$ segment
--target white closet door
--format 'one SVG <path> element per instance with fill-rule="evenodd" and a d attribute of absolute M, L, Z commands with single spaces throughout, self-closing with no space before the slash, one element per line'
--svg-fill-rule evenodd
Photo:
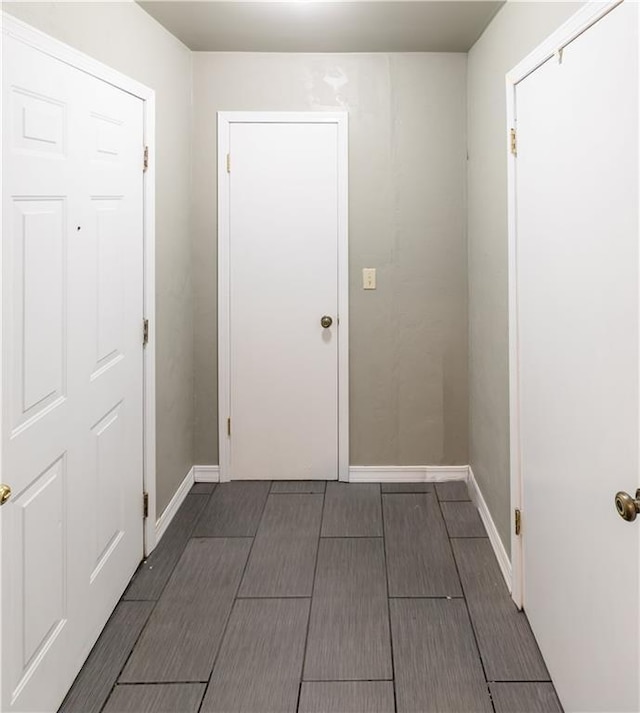
<path fill-rule="evenodd" d="M 2 701 L 2 711 L 55 711 L 142 556 L 142 101 L 6 36 L 3 40 L 3 122 L 2 359 L 2 481 L 12 487 L 12 496 L 1 511 L 2 582 Z"/>
<path fill-rule="evenodd" d="M 229 221 L 230 291 L 231 479 L 336 479 L 338 470 L 338 129 L 336 123 L 261 122 L 230 123 Z"/>
<path fill-rule="evenodd" d="M 524 605 L 566 713 L 634 713 L 640 710 L 640 518 L 626 523 L 617 514 L 613 496 L 622 489 L 633 495 L 640 485 L 639 300 L 638 6 L 625 2 L 564 48 L 561 64 L 554 57 L 517 85 L 517 260 L 523 498 Z"/>

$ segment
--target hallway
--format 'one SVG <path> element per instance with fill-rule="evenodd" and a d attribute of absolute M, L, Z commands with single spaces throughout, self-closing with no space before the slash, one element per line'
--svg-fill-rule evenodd
<path fill-rule="evenodd" d="M 155 551 L 138 570 L 60 709 L 64 713 L 335 713 L 557 713 L 562 711 L 525 616 L 513 605 L 482 524 L 464 483 L 346 484 L 318 482 L 235 482 L 219 485 L 195 484 Z"/>

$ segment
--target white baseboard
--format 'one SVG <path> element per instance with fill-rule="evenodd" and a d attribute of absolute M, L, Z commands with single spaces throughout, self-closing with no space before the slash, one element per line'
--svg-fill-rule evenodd
<path fill-rule="evenodd" d="M 462 466 L 349 466 L 349 482 L 359 483 L 420 482 L 430 482 L 467 481 L 469 469 L 467 465 Z"/>
<path fill-rule="evenodd" d="M 510 560 L 480 489 L 470 466 L 468 485 L 470 496 L 477 508 L 488 535 L 491 544 L 507 586 L 510 592 L 512 591 L 512 568 Z"/>
<path fill-rule="evenodd" d="M 194 481 L 197 482 L 211 482 L 216 483 L 220 481 L 220 471 L 218 465 L 193 465 Z"/>
<path fill-rule="evenodd" d="M 349 466 L 349 482 L 360 483 L 406 482 L 430 482 L 467 481 L 469 468 L 466 464 L 462 466 Z M 218 465 L 195 465 L 193 469 L 195 482 L 220 482 L 220 473 Z"/>
<path fill-rule="evenodd" d="M 192 467 L 182 482 L 171 500 L 156 522 L 156 547 L 160 540 L 179 509 L 194 483 L 194 470 Z"/>

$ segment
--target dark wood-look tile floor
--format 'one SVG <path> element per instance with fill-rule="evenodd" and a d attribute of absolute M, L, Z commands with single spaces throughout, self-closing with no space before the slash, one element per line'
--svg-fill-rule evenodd
<path fill-rule="evenodd" d="M 153 555 L 141 565 L 63 703 L 60 712 L 101 713 L 559 713 L 562 709 L 526 618 L 513 605 L 480 520 L 463 483 L 429 484 L 342 485 L 298 481 L 195 485 Z"/>

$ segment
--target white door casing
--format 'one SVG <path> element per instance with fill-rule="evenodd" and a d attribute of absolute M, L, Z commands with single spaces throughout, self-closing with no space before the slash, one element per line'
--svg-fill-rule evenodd
<path fill-rule="evenodd" d="M 222 113 L 218 115 L 219 193 L 219 428 L 221 480 L 261 478 L 287 479 L 348 478 L 348 301 L 347 202 L 347 114 L 261 113 Z M 322 328 L 320 321 L 325 314 L 334 320 L 330 328 Z"/>
<path fill-rule="evenodd" d="M 524 606 L 566 712 L 590 712 L 626 713 L 640 709 L 640 521 L 625 523 L 614 509 L 614 494 L 621 489 L 633 494 L 640 485 L 639 216 L 638 6 L 634 3 L 601 5 L 588 5 L 508 77 L 509 125 L 517 128 L 517 156 L 510 157 L 510 289 L 512 494 L 514 506 L 522 509 L 522 536 L 513 539 L 514 599 Z"/>
<path fill-rule="evenodd" d="M 153 424 L 142 411 L 155 401 L 146 381 L 153 368 L 153 347 L 142 356 L 142 319 L 149 300 L 146 290 L 154 275 L 143 264 L 152 252 L 153 219 L 142 210 L 152 204 L 153 183 L 142 175 L 142 145 L 151 138 L 144 128 L 153 117 L 152 95 L 147 89 L 135 95 L 138 85 L 10 17 L 3 15 L 2 396 L 2 480 L 12 486 L 12 498 L 0 509 L 0 564 L 2 579 L 0 606 L 1 675 L 0 692 L 2 710 L 56 710 L 143 554 L 142 511 L 143 459 L 147 483 L 154 478 L 143 430 Z"/>

